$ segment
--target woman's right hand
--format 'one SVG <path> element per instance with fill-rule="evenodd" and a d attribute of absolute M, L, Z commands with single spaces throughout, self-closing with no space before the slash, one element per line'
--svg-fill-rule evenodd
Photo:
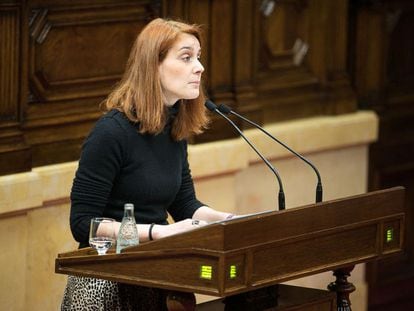
<path fill-rule="evenodd" d="M 181 233 L 199 228 L 208 224 L 206 221 L 190 219 L 187 219 L 167 225 L 155 225 L 152 230 L 152 235 L 154 240 Z"/>

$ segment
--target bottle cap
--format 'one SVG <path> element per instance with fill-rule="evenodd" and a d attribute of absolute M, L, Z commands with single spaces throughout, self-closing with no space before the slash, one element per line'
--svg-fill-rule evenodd
<path fill-rule="evenodd" d="M 126 203 L 124 206 L 125 209 L 132 210 L 134 209 L 134 205 L 131 203 Z"/>

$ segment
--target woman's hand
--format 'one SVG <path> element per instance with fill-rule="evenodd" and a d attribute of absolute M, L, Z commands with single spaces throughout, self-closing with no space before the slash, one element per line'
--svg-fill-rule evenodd
<path fill-rule="evenodd" d="M 230 219 L 235 216 L 234 215 L 230 213 L 226 212 L 221 212 L 213 209 L 207 206 L 202 206 L 196 210 L 193 215 L 193 219 L 200 219 L 204 220 L 208 222 L 214 222 L 226 220 Z"/>
<path fill-rule="evenodd" d="M 193 219 L 187 219 L 167 225 L 154 225 L 153 229 L 152 230 L 152 235 L 154 240 L 181 233 L 199 228 L 208 224 L 206 221 L 199 220 Z"/>

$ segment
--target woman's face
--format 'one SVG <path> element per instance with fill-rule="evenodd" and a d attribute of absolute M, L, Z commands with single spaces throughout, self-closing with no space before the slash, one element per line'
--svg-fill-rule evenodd
<path fill-rule="evenodd" d="M 159 72 L 164 101 L 167 106 L 171 106 L 180 99 L 193 99 L 199 97 L 199 92 L 201 77 L 204 68 L 199 60 L 201 51 L 200 44 L 196 37 L 192 35 L 183 33 L 179 35 L 178 39 L 168 52 L 165 58 L 159 66 Z"/>

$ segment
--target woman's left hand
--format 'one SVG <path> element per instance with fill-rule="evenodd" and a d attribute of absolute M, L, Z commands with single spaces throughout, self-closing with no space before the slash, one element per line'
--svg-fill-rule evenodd
<path fill-rule="evenodd" d="M 206 221 L 194 219 L 186 219 L 181 221 L 180 221 L 167 225 L 156 225 L 154 226 L 152 231 L 152 235 L 154 239 L 158 239 L 169 236 L 181 233 L 199 228 L 208 224 Z"/>

